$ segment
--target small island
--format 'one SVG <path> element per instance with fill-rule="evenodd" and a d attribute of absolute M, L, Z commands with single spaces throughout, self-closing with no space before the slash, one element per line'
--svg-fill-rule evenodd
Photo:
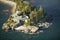
<path fill-rule="evenodd" d="M 4 29 L 6 31 L 12 30 L 16 31 L 30 34 L 32 33 L 35 34 L 33 33 L 43 32 L 43 30 L 49 27 L 52 23 L 50 23 L 46 21 L 47 17 L 47 13 L 45 12 L 43 7 L 42 6 L 41 4 L 40 7 L 41 8 L 36 8 L 36 6 L 31 4 L 28 2 L 24 0 L 11 0 L 11 1 L 16 3 L 16 8 L 14 10 L 16 11 L 14 13 L 10 15 L 9 19 L 3 24 L 2 29 Z"/>

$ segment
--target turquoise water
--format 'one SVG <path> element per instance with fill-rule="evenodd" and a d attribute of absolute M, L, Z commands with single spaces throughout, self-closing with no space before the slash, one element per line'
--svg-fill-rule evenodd
<path fill-rule="evenodd" d="M 2 24 L 8 19 L 9 15 L 3 12 L 3 9 L 7 9 L 7 6 L 3 5 L 0 5 L 0 40 L 60 40 L 60 0 L 34 0 L 36 1 L 32 0 L 28 0 L 30 3 L 36 5 L 36 7 L 39 7 L 40 3 L 44 8 L 45 10 L 48 14 L 52 14 L 53 16 L 53 22 L 52 20 L 53 25 L 50 26 L 45 32 L 38 34 L 30 35 L 22 33 L 12 31 L 8 32 L 6 32 L 3 30 L 2 29 Z"/>

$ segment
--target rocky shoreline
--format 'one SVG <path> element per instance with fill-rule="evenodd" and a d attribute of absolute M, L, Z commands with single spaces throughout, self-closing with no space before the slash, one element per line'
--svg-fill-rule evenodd
<path fill-rule="evenodd" d="M 14 30 L 19 32 L 23 32 L 28 34 L 35 34 L 40 32 L 43 32 L 44 31 L 44 29 L 46 29 L 53 24 L 48 22 L 40 22 L 36 24 L 35 26 L 28 25 L 27 27 L 26 25 L 20 25 L 21 24 L 21 22 L 19 22 L 19 20 L 23 20 L 23 18 L 24 18 L 25 21 L 26 18 L 25 18 L 26 16 L 22 18 L 20 18 L 20 16 L 17 15 L 19 13 L 19 11 L 16 11 L 16 13 L 11 16 L 14 17 L 14 18 L 11 19 L 14 20 L 17 23 L 13 24 L 14 26 L 9 26 L 9 25 L 6 25 L 7 23 L 4 23 L 2 29 L 6 30 L 7 31 L 7 30 Z M 18 23 L 20 26 L 16 26 Z M 16 17 L 15 16 L 16 16 Z M 18 17 L 18 18 L 17 18 Z M 28 19 L 28 18 L 27 18 Z M 8 19 L 9 20 L 9 19 Z"/>
<path fill-rule="evenodd" d="M 45 31 L 43 30 L 46 29 L 51 25 L 53 24 L 51 23 L 50 23 L 44 20 L 47 20 L 45 19 L 50 20 L 49 18 L 51 17 L 46 18 L 48 17 L 45 16 L 47 16 L 44 12 L 44 10 L 41 5 L 40 8 L 37 10 L 36 8 L 34 9 L 35 6 L 31 7 L 33 6 L 28 3 L 24 3 L 26 2 L 21 3 L 21 5 L 16 4 L 15 2 L 9 1 L 5 1 L 1 0 L 0 2 L 5 3 L 7 5 L 11 6 L 12 8 L 11 7 L 11 12 L 14 14 L 10 15 L 9 19 L 3 24 L 2 29 L 6 31 L 12 30 L 13 32 L 13 30 L 26 33 L 29 34 L 33 34 L 41 32 Z M 16 10 L 16 5 L 18 5 L 17 9 L 19 10 Z M 24 5 L 22 7 L 22 4 L 26 4 Z M 23 8 L 22 10 L 20 7 L 20 6 Z M 41 21 L 42 18 L 43 21 Z M 27 8 L 28 6 L 28 10 Z M 17 3 L 18 3 L 18 2 L 17 1 Z M 10 3 L 11 3 L 11 4 L 10 5 Z M 24 6 L 26 7 L 23 7 Z M 32 11 L 32 9 L 33 9 L 33 10 Z M 16 12 L 15 13 L 15 11 L 16 11 Z M 28 15 L 27 16 L 27 14 L 28 14 Z"/>

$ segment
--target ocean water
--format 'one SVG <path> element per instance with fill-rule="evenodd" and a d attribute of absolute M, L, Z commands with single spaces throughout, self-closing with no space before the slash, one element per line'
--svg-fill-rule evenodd
<path fill-rule="evenodd" d="M 60 40 L 60 0 L 26 0 L 32 4 L 36 5 L 36 7 L 39 7 L 41 4 L 43 6 L 45 11 L 49 14 L 53 15 L 53 19 L 52 23 L 53 23 L 47 30 L 42 33 L 36 34 L 31 35 L 18 32 L 11 31 L 9 32 L 4 32 L 6 31 L 2 30 L 2 26 L 4 22 L 8 19 L 9 15 L 9 14 L 3 12 L 3 10 L 9 8 L 7 5 L 4 5 L 0 4 L 0 40 Z"/>

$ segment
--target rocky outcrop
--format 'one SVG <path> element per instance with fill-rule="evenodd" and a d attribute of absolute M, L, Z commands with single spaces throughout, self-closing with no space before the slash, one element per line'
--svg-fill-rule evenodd
<path fill-rule="evenodd" d="M 16 31 L 20 31 L 26 33 L 35 33 L 38 29 L 38 27 L 34 26 L 22 26 L 15 28 Z"/>

